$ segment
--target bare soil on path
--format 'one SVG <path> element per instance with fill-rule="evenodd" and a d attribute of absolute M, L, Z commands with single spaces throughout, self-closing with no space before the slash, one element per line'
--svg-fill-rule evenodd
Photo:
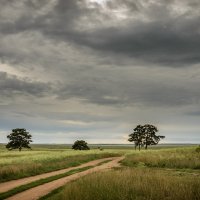
<path fill-rule="evenodd" d="M 124 159 L 123 155 L 122 157 L 119 157 L 109 158 L 97 160 L 84 164 L 84 167 L 89 166 L 96 165 L 97 165 L 103 161 L 112 159 L 111 161 L 103 164 L 84 171 L 80 172 L 77 173 L 60 179 L 44 184 L 30 189 L 15 195 L 7 199 L 8 200 L 36 200 L 45 195 L 46 195 L 51 192 L 51 191 L 60 187 L 71 181 L 75 180 L 79 178 L 95 172 L 98 172 L 103 170 L 110 169 L 114 167 L 118 167 L 120 166 L 119 161 L 123 160 Z M 80 168 L 80 165 L 79 167 L 76 168 Z M 83 166 L 82 164 L 81 167 Z"/>
<path fill-rule="evenodd" d="M 9 182 L 0 183 L 0 193 L 2 193 L 12 189 L 16 187 L 30 183 L 38 180 L 46 178 L 60 174 L 61 174 L 65 173 L 74 169 L 83 168 L 89 166 L 94 166 L 104 161 L 113 159 L 116 157 L 112 157 L 108 158 L 105 158 L 91 161 L 80 165 L 75 167 L 71 167 L 60 170 L 58 170 L 42 174 L 25 178 L 20 179 L 16 180 L 8 181 Z"/>

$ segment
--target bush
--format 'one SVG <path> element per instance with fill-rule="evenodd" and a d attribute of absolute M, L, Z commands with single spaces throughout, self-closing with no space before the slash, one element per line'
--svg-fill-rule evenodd
<path fill-rule="evenodd" d="M 200 153 L 200 145 L 196 148 L 196 152 L 199 153 Z"/>
<path fill-rule="evenodd" d="M 72 147 L 72 149 L 77 150 L 89 150 L 90 149 L 87 144 L 88 143 L 83 140 L 79 140 L 75 141 L 75 142 Z"/>

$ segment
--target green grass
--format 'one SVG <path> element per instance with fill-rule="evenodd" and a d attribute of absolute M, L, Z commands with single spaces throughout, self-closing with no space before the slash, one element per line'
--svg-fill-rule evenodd
<path fill-rule="evenodd" d="M 93 199 L 98 200 L 158 200 L 162 199 L 167 200 L 200 200 L 200 153 L 195 152 L 196 146 L 187 147 L 183 146 L 175 146 L 163 148 L 157 147 L 153 149 L 139 151 L 135 151 L 131 148 L 108 146 L 109 149 L 104 149 L 102 152 L 97 149 L 93 149 L 89 151 L 74 151 L 70 149 L 62 149 L 61 146 L 56 149 L 42 145 L 31 151 L 25 151 L 19 152 L 15 151 L 11 152 L 6 151 L 0 148 L 0 181 L 15 179 L 32 175 L 40 174 L 46 172 L 78 165 L 95 159 L 109 157 L 115 155 L 127 155 L 122 162 L 122 169 L 112 170 L 106 172 L 96 173 L 87 176 L 55 190 L 51 193 L 40 199 L 57 200 L 89 200 Z M 30 186 L 25 185 L 25 188 Z"/>
<path fill-rule="evenodd" d="M 64 190 L 66 186 L 64 186 L 66 185 L 62 186 L 56 189 L 44 196 L 38 199 L 41 200 L 46 200 L 54 198 L 55 200 L 59 195 L 60 197 L 60 193 L 63 193 L 63 189 Z"/>
<path fill-rule="evenodd" d="M 196 152 L 194 147 L 190 148 L 178 148 L 174 149 L 156 150 L 149 150 L 147 151 L 143 150 L 143 151 L 127 155 L 126 159 L 122 161 L 122 164 L 126 166 L 132 167 L 139 166 L 153 167 L 166 168 L 189 169 L 200 169 L 200 153 Z"/>
<path fill-rule="evenodd" d="M 100 173 L 96 173 L 80 179 L 77 181 L 73 182 L 43 198 L 49 200 L 89 200 L 93 199 L 98 200 L 162 200 L 160 199 L 169 200 L 190 200 L 188 199 L 196 200 L 200 200 L 200 176 L 191 175 L 187 174 L 176 174 L 176 173 L 163 170 L 132 168 L 127 169 L 115 170 Z"/>
<path fill-rule="evenodd" d="M 106 163 L 111 161 L 112 160 L 107 160 L 102 162 L 101 162 L 94 166 L 89 166 L 82 168 L 75 169 L 71 170 L 68 172 L 60 174 L 46 178 L 42 179 L 29 183 L 25 185 L 21 185 L 21 186 L 15 188 L 3 193 L 0 193 L 0 200 L 2 200 L 12 196 L 16 194 L 24 191 L 37 186 L 53 181 L 70 175 L 87 170 L 92 168 L 96 166 L 99 166 Z"/>
<path fill-rule="evenodd" d="M 0 200 L 7 198 L 21 192 L 29 189 L 46 183 L 62 178 L 73 174 L 76 173 L 87 170 L 88 169 L 92 168 L 92 166 L 88 166 L 88 167 L 81 168 L 72 170 L 68 172 L 61 174 L 53 176 L 43 179 L 41 179 L 37 181 L 35 181 L 25 185 L 22 185 L 6 192 L 2 193 L 0 193 Z"/>
<path fill-rule="evenodd" d="M 81 164 L 92 160 L 109 157 L 116 156 L 120 155 L 116 152 L 112 151 L 105 152 L 107 151 L 92 150 L 88 151 L 60 150 L 48 151 L 39 151 L 36 150 L 32 151 L 24 151 L 20 152 L 16 151 L 0 151 L 0 182 L 4 182 L 9 180 L 18 179 L 31 176 L 40 174 L 57 170 L 74 166 L 77 166 Z"/>
<path fill-rule="evenodd" d="M 147 150 L 127 152 L 126 157 L 121 163 L 125 166 L 120 169 L 104 172 L 92 174 L 66 185 L 67 186 L 59 188 L 41 199 L 44 200 L 89 200 L 93 199 L 98 200 L 162 200 L 160 199 L 169 200 L 200 200 L 200 171 L 199 169 L 200 155 L 195 151 L 196 147 L 180 147 L 176 148 L 155 150 Z"/>

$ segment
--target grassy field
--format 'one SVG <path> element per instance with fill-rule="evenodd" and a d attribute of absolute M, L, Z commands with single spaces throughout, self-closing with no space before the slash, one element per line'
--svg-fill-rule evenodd
<path fill-rule="evenodd" d="M 0 144 L 0 182 L 34 175 L 78 165 L 95 159 L 121 155 L 125 155 L 125 158 L 122 162 L 122 168 L 89 175 L 54 191 L 41 199 L 56 200 L 93 200 L 91 199 L 100 200 L 158 200 L 162 199 L 167 200 L 200 200 L 200 153 L 195 152 L 196 146 L 167 146 L 155 147 L 148 150 L 136 151 L 129 146 L 104 146 L 103 152 L 96 148 L 99 146 L 92 146 L 92 150 L 86 151 L 75 151 L 70 149 L 70 146 L 60 145 L 33 145 L 33 150 L 19 152 L 17 151 L 8 151 Z M 30 183 L 30 187 L 36 183 Z"/>
<path fill-rule="evenodd" d="M 100 200 L 162 200 L 190 200 L 200 200 L 200 176 L 191 175 L 187 174 L 177 174 L 174 172 L 167 172 L 163 170 L 133 168 L 127 169 L 115 170 L 90 175 L 70 184 L 69 184 L 57 193 L 53 194 L 45 199 L 52 200 L 93 200 L 91 199 Z"/>
<path fill-rule="evenodd" d="M 188 147 L 186 148 L 180 147 L 178 148 L 142 151 L 141 152 L 137 151 L 127 152 L 125 160 L 122 163 L 124 167 L 123 168 L 100 173 L 96 173 L 80 179 L 59 189 L 44 197 L 41 199 L 54 200 L 89 200 L 93 199 L 98 200 L 162 200 L 160 199 L 169 200 L 200 200 L 200 172 L 199 168 L 200 160 L 200 154 L 195 152 L 195 147 Z"/>
<path fill-rule="evenodd" d="M 17 151 L 8 151 L 3 148 L 0 149 L 0 182 L 4 182 L 10 180 L 31 176 L 44 173 L 69 167 L 76 166 L 89 161 L 97 159 L 120 155 L 125 153 L 125 150 L 115 150 L 113 149 L 102 151 L 95 149 L 87 151 L 76 151 L 69 149 L 62 149 L 58 148 L 58 149 L 49 148 L 49 146 L 44 146 L 43 148 L 41 147 L 29 151 L 25 150 L 21 152 Z"/>
<path fill-rule="evenodd" d="M 176 148 L 172 149 L 154 150 L 143 151 L 136 153 L 132 155 L 128 155 L 124 161 L 122 162 L 124 165 L 134 167 L 139 165 L 139 166 L 143 165 L 147 167 L 171 168 L 186 169 L 200 169 L 200 153 L 196 152 L 194 147 L 189 147 L 185 148 Z"/>

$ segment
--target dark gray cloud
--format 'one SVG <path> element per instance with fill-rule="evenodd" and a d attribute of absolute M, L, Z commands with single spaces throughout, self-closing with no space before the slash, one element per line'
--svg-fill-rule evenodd
<path fill-rule="evenodd" d="M 189 20 L 190 27 L 186 25 L 176 30 L 176 24 L 180 24 L 179 20 L 174 20 L 166 23 L 162 21 L 156 22 L 141 23 L 138 25 L 131 27 L 131 24 L 125 29 L 122 27 L 100 30 L 90 33 L 84 37 L 80 38 L 79 42 L 85 45 L 87 45 L 98 50 L 107 51 L 114 53 L 121 54 L 140 60 L 144 60 L 155 63 L 161 63 L 168 66 L 188 66 L 188 64 L 199 63 L 200 59 L 199 49 L 200 43 L 200 33 L 198 33 L 198 30 L 200 18 L 198 18 L 193 21 Z M 193 27 L 191 27 L 191 23 L 194 23 Z"/>
<path fill-rule="evenodd" d="M 58 1 L 51 1 L 47 3 L 47 1 L 23 1 L 17 4 L 15 1 L 9 1 L 3 6 L 12 8 L 17 15 L 14 19 L 6 20 L 6 15 L 0 22 L 0 32 L 3 34 L 13 34 L 26 31 L 37 31 L 41 33 L 46 37 L 64 42 L 70 42 L 91 48 L 112 56 L 119 54 L 139 61 L 144 61 L 154 63 L 161 63 L 166 66 L 187 66 L 194 63 L 199 63 L 200 59 L 200 34 L 199 30 L 200 24 L 200 16 L 197 11 L 200 10 L 200 5 L 195 1 L 187 2 L 169 1 L 154 2 L 146 1 L 108 1 L 106 5 L 108 10 L 105 12 L 101 11 L 101 6 L 96 3 L 90 4 L 85 1 L 60 0 Z M 122 20 L 112 13 L 117 10 L 120 14 L 120 10 L 126 19 Z M 113 24 L 113 19 L 118 22 Z M 192 12 L 195 6 L 196 12 Z"/>
<path fill-rule="evenodd" d="M 180 73 L 175 70 L 171 70 L 170 73 L 166 70 L 159 71 L 141 67 L 140 71 L 130 69 L 125 72 L 121 70 L 113 69 L 115 70 L 100 70 L 96 73 L 92 73 L 92 78 L 89 74 L 87 75 L 79 75 L 79 79 L 75 79 L 70 81 L 70 83 L 66 84 L 60 86 L 57 92 L 58 98 L 63 99 L 68 99 L 72 97 L 81 99 L 82 101 L 86 101 L 92 103 L 101 105 L 124 106 L 131 106 L 135 105 L 140 106 L 158 106 L 156 107 L 180 106 L 198 104 L 200 103 L 200 94 L 199 87 L 197 83 L 199 83 L 198 77 L 194 78 L 183 77 L 185 73 Z"/>
<path fill-rule="evenodd" d="M 17 76 L 9 75 L 5 72 L 0 72 L 0 89 L 1 93 L 0 95 L 2 98 L 5 97 L 13 97 L 16 95 L 32 95 L 36 97 L 41 97 L 50 92 L 51 88 L 50 84 L 48 83 L 44 83 L 37 81 L 33 81 L 23 78 L 25 79 L 19 79 Z"/>
<path fill-rule="evenodd" d="M 188 114 L 194 116 L 200 116 L 200 111 L 198 110 L 196 111 L 191 111 L 185 114 Z"/>

